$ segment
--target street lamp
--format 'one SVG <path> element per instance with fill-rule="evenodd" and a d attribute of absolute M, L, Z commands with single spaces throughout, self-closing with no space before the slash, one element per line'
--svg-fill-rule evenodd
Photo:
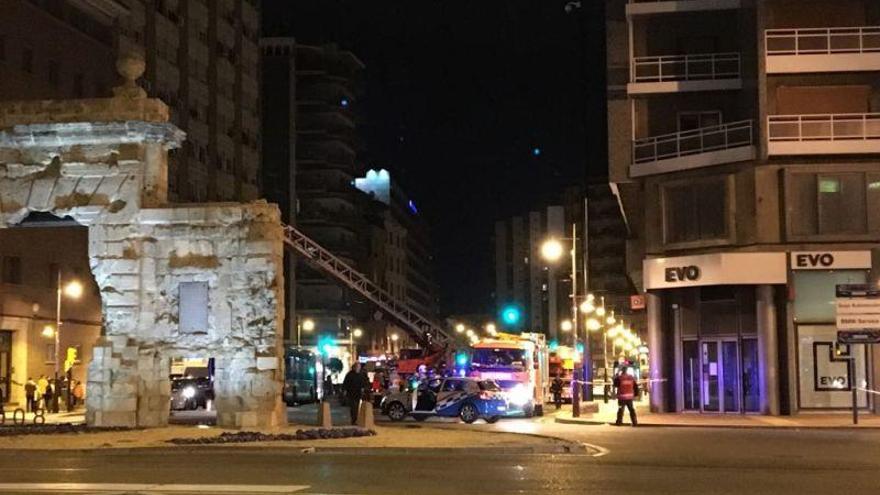
<path fill-rule="evenodd" d="M 560 327 L 563 332 L 569 332 L 573 329 L 573 325 L 571 320 L 563 320 L 561 323 Z"/>
<path fill-rule="evenodd" d="M 455 325 L 455 329 L 457 333 L 461 333 L 465 332 L 466 328 L 464 324 L 463 323 L 459 323 Z"/>
<path fill-rule="evenodd" d="M 493 336 L 497 334 L 497 329 L 495 324 L 490 322 L 485 325 L 485 328 L 488 333 Z"/>
<path fill-rule="evenodd" d="M 355 328 L 351 331 L 349 340 L 350 346 L 350 351 L 352 363 L 356 362 L 357 358 L 355 354 L 354 339 L 359 338 L 364 334 L 361 328 Z"/>
<path fill-rule="evenodd" d="M 304 319 L 301 323 L 297 325 L 297 346 L 299 347 L 301 344 L 301 330 L 305 330 L 307 332 L 312 332 L 315 328 L 315 322 L 311 319 Z"/>
<path fill-rule="evenodd" d="M 577 228 L 577 223 L 571 223 L 571 248 L 570 252 L 571 268 L 570 276 L 571 280 L 571 329 L 573 336 L 573 345 L 577 350 L 578 334 L 578 310 L 577 263 L 577 247 L 578 243 Z M 543 243 L 540 250 L 542 257 L 547 261 L 553 263 L 557 262 L 562 258 L 564 249 L 559 239 L 551 238 Z M 575 370 L 575 376 L 582 376 L 584 382 L 592 382 L 592 365 L 590 361 L 591 357 L 588 336 L 585 340 L 583 358 L 581 362 L 582 372 Z M 580 387 L 575 385 L 572 400 L 573 417 L 579 416 L 580 408 Z M 592 400 L 592 388 L 586 387 L 585 400 Z M 592 301 L 588 295 L 584 303 Z M 587 305 L 584 309 L 588 309 Z"/>
<path fill-rule="evenodd" d="M 56 324 L 53 330 L 54 338 L 54 366 L 55 394 L 53 394 L 53 411 L 57 412 L 57 403 L 60 390 L 58 386 L 58 382 L 60 374 L 61 359 L 60 346 L 60 337 L 62 321 L 61 314 L 61 308 L 62 296 L 66 296 L 72 299 L 76 299 L 80 298 L 83 292 L 83 287 L 81 283 L 75 279 L 70 281 L 66 285 L 62 285 L 62 277 L 60 268 L 57 273 L 56 300 Z M 47 335 L 47 328 L 43 328 L 43 335 Z"/>

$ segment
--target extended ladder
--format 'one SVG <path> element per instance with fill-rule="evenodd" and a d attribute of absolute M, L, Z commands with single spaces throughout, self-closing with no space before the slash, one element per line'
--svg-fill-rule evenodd
<path fill-rule="evenodd" d="M 284 225 L 285 244 L 291 248 L 324 273 L 331 276 L 357 292 L 380 308 L 393 318 L 417 341 L 428 349 L 437 349 L 445 346 L 453 340 L 441 326 L 424 317 L 407 305 L 399 301 L 356 270 L 292 226 Z"/>

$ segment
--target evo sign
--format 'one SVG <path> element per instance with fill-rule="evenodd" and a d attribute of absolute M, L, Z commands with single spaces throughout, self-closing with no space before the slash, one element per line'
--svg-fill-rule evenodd
<path fill-rule="evenodd" d="M 871 269 L 871 251 L 817 251 L 815 252 L 790 252 L 790 264 L 792 270 L 817 270 L 840 269 Z"/>
<path fill-rule="evenodd" d="M 715 253 L 703 255 L 647 259 L 643 261 L 643 269 L 644 285 L 646 290 L 702 286 L 726 285 L 767 284 L 785 284 L 787 280 L 786 253 L 776 253 L 750 252 L 735 252 L 733 253 Z"/>

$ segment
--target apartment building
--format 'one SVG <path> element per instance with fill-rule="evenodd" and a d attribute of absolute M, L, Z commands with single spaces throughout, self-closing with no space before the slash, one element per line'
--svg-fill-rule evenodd
<path fill-rule="evenodd" d="M 367 273 L 371 274 L 372 280 L 381 286 L 391 295 L 425 317 L 439 322 L 439 287 L 436 280 L 433 248 L 427 223 L 420 214 L 414 200 L 408 196 L 401 184 L 385 169 L 369 169 L 364 176 L 355 179 L 355 186 L 373 200 L 372 243 L 372 261 L 367 263 Z M 399 349 L 413 344 L 402 329 L 392 323 L 371 318 L 373 322 L 366 322 L 373 350 L 388 349 L 392 348 L 391 335 L 398 334 Z"/>
<path fill-rule="evenodd" d="M 653 410 L 725 413 L 795 414 L 800 411 L 841 409 L 850 406 L 852 387 L 875 388 L 878 379 L 877 354 L 871 346 L 851 345 L 835 350 L 837 335 L 834 300 L 836 284 L 876 282 L 877 242 L 880 238 L 880 87 L 880 3 L 870 0 L 612 0 L 607 3 L 609 172 L 631 231 L 627 244 L 627 270 L 633 283 L 646 292 L 649 342 L 653 384 L 651 400 Z M 876 398 L 858 391 L 858 407 L 877 408 Z"/>
<path fill-rule="evenodd" d="M 265 137 L 264 192 L 268 200 L 279 203 L 285 220 L 298 226 L 302 231 L 358 270 L 363 271 L 369 254 L 369 224 L 367 220 L 371 199 L 356 188 L 353 183 L 363 167 L 357 161 L 358 141 L 355 129 L 358 81 L 364 66 L 355 55 L 334 45 L 313 46 L 300 44 L 291 38 L 265 38 L 262 42 L 263 58 L 268 76 L 264 87 Z M 305 318 L 314 321 L 319 331 L 346 335 L 357 319 L 356 310 L 364 306 L 353 292 L 301 262 L 296 263 L 291 255 L 287 262 L 288 295 L 287 308 L 289 331 Z"/>

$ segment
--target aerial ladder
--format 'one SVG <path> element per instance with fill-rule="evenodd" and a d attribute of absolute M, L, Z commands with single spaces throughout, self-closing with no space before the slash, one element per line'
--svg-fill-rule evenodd
<path fill-rule="evenodd" d="M 360 294 L 375 305 L 393 319 L 415 340 L 429 352 L 436 353 L 446 350 L 453 341 L 452 337 L 447 333 L 441 325 L 421 315 L 406 304 L 401 302 L 329 251 L 294 227 L 289 225 L 283 225 L 285 246 L 292 249 L 320 271 Z"/>

